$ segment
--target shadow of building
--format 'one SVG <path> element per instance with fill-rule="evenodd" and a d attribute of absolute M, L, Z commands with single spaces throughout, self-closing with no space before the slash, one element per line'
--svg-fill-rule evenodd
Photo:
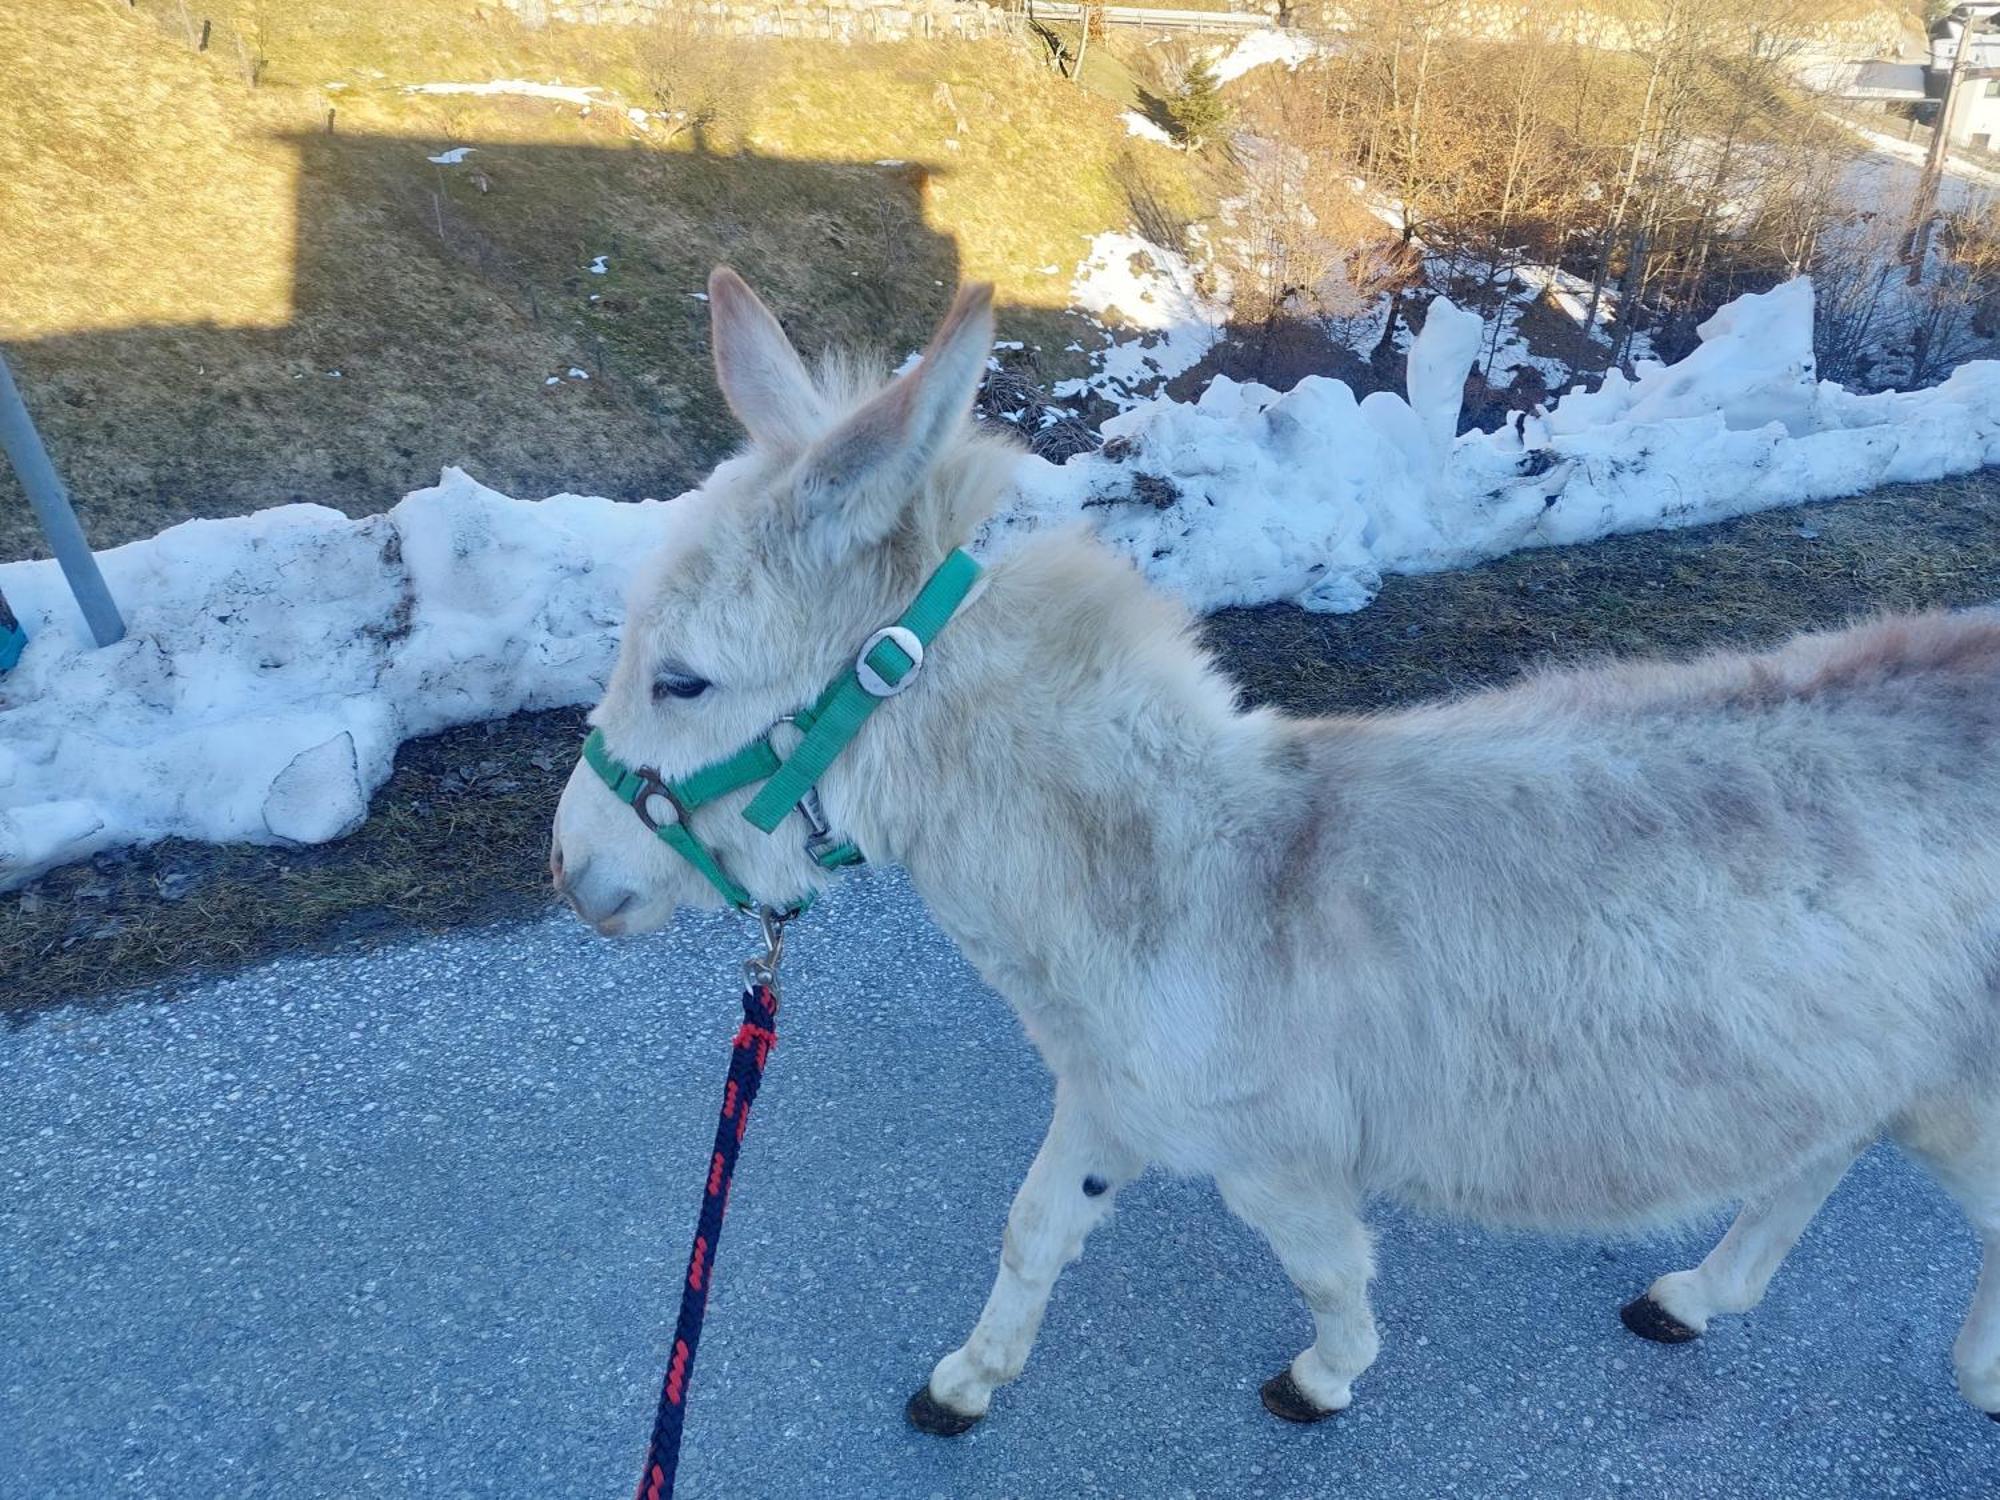
<path fill-rule="evenodd" d="M 232 514 L 293 499 L 325 502 L 356 513 L 382 509 L 458 462 L 498 488 L 528 496 L 569 488 L 628 498 L 673 493 L 695 479 L 739 439 L 710 377 L 704 279 L 715 262 L 734 264 L 765 294 L 803 350 L 863 344 L 895 357 L 921 344 L 959 277 L 956 244 L 926 222 L 930 169 L 919 164 L 789 160 L 740 151 L 661 149 L 646 141 L 569 145 L 476 142 L 456 163 L 439 163 L 436 139 L 315 132 L 283 137 L 295 163 L 289 312 L 270 328 L 184 323 L 11 339 L 5 349 L 98 547 L 146 535 L 187 516 Z M 43 554 L 23 497 L 0 465 L 0 558 Z M 235 247 L 217 242 L 190 273 L 227 277 Z"/>

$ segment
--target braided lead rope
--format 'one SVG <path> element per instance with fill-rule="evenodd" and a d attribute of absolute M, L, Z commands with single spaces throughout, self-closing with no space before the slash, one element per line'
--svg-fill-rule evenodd
<path fill-rule="evenodd" d="M 776 1044 L 777 993 L 768 979 L 753 973 L 741 996 L 744 1018 L 735 1038 L 706 1185 L 682 1293 L 673 1346 L 636 1500 L 672 1500 L 685 1414 L 684 1403 L 702 1331 L 714 1263 L 736 1159 L 770 1052 Z"/>

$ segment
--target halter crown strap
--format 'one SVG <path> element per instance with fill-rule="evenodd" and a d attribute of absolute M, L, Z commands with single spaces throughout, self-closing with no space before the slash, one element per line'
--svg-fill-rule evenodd
<path fill-rule="evenodd" d="M 978 562 L 962 550 L 954 549 L 934 572 L 894 626 L 876 632 L 862 648 L 854 667 L 833 680 L 806 716 L 805 737 L 742 812 L 745 818 L 764 832 L 771 833 L 810 790 L 885 699 L 901 691 L 921 668 L 924 648 L 930 645 L 969 595 L 983 570 Z"/>

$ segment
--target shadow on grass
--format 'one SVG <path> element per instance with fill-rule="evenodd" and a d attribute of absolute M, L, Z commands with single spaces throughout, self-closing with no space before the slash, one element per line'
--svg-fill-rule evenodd
<path fill-rule="evenodd" d="M 633 144 L 477 144 L 456 163 L 432 163 L 436 139 L 315 132 L 283 137 L 296 162 L 290 319 L 281 327 L 158 326 L 11 340 L 6 351 L 98 547 L 147 535 L 188 516 L 236 514 L 285 500 L 315 500 L 358 513 L 382 509 L 450 464 L 473 461 L 482 480 L 524 496 L 575 488 L 625 498 L 673 493 L 699 477 L 738 440 L 709 374 L 706 308 L 699 295 L 714 263 L 732 263 L 760 288 L 802 348 L 871 346 L 895 357 L 922 343 L 960 275 L 956 242 L 928 224 L 925 200 L 938 171 L 921 163 L 785 160 L 744 151 L 664 150 Z M 45 555 L 11 473 L 0 463 L 0 558 Z"/>

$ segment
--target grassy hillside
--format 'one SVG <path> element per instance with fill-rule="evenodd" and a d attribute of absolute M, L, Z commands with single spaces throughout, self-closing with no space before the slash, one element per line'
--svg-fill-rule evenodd
<path fill-rule="evenodd" d="M 1182 158 L 1130 140 L 1117 117 L 1115 64 L 1094 89 L 1069 86 L 1006 42 L 849 48 L 807 43 L 709 44 L 658 29 L 554 26 L 533 32 L 480 6 L 448 0 L 136 0 L 9 0 L 0 16 L 0 340 L 99 546 L 148 534 L 175 520 L 306 498 L 357 512 L 383 508 L 451 462 L 518 494 L 570 488 L 627 496 L 669 493 L 695 477 L 735 440 L 707 373 L 705 306 L 695 297 L 711 264 L 726 259 L 763 288 L 803 346 L 866 342 L 896 357 L 917 344 L 960 276 L 999 282 L 1003 337 L 1024 339 L 1041 375 L 1060 375 L 1074 322 L 1060 310 L 1084 235 L 1125 224 L 1133 201 L 1200 206 Z M 502 78 L 600 86 L 602 103 L 412 94 L 406 84 Z M 10 476 L 0 475 L 0 558 L 41 554 Z M 691 130 L 657 115 L 686 105 L 713 118 Z M 474 149 L 456 166 L 426 160 L 456 145 Z"/>

